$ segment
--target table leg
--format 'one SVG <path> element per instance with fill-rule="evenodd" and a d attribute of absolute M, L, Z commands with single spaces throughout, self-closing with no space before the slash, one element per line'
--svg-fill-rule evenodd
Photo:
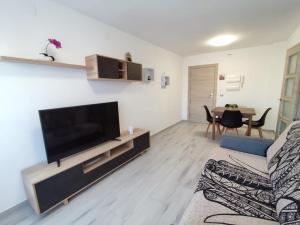
<path fill-rule="evenodd" d="M 212 135 L 212 139 L 215 140 L 215 130 L 216 126 L 215 128 L 216 124 L 216 116 L 214 112 L 213 113 L 213 124 Z"/>
<path fill-rule="evenodd" d="M 247 136 L 251 136 L 251 132 L 252 120 L 252 116 L 249 116 L 249 121 L 248 125 Z"/>

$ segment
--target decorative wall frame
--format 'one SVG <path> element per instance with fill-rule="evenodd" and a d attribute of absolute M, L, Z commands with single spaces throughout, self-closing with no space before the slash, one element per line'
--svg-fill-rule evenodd
<path fill-rule="evenodd" d="M 225 89 L 228 91 L 238 91 L 243 87 L 244 81 L 244 76 L 234 75 L 226 75 L 226 84 Z"/>
<path fill-rule="evenodd" d="M 161 88 L 166 88 L 169 84 L 170 86 L 170 77 L 169 76 L 165 76 L 164 73 L 161 77 Z"/>
<path fill-rule="evenodd" d="M 240 83 L 241 79 L 241 76 L 231 75 L 227 75 L 226 78 L 226 83 Z"/>
<path fill-rule="evenodd" d="M 232 84 L 227 84 L 226 87 L 226 91 L 239 91 L 240 89 L 240 84 L 238 83 L 230 83 Z"/>
<path fill-rule="evenodd" d="M 151 81 L 154 81 L 154 69 L 150 68 L 143 68 L 142 75 L 143 82 L 148 83 Z"/>

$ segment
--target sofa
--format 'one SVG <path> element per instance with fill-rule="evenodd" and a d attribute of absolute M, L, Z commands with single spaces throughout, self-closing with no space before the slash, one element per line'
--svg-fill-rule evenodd
<path fill-rule="evenodd" d="M 254 150 L 254 154 L 249 151 L 230 146 L 232 150 L 221 147 L 214 149 L 205 165 L 196 190 L 192 199 L 183 215 L 179 224 L 184 225 L 216 224 L 237 225 L 276 225 L 280 224 L 289 225 L 300 225 L 300 120 L 291 124 L 263 154 L 258 154 Z M 241 141 L 236 137 L 237 142 L 244 143 L 246 141 Z M 254 145 L 254 149 L 259 147 Z M 236 142 L 232 139 L 231 143 Z"/>

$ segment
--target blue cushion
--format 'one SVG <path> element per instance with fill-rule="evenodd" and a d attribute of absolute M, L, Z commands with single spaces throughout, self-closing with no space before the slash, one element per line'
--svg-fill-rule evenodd
<path fill-rule="evenodd" d="M 248 137 L 244 136 L 230 135 L 224 135 L 221 140 L 220 146 L 229 149 L 248 153 L 256 155 L 265 156 L 266 156 L 267 149 L 273 144 L 274 140 L 257 138 Z"/>

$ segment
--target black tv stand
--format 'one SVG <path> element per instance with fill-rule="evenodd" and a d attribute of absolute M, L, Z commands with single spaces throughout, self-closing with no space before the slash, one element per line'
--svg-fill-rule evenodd
<path fill-rule="evenodd" d="M 122 141 L 121 138 L 115 138 L 112 140 L 117 141 Z"/>
<path fill-rule="evenodd" d="M 116 141 L 112 140 L 98 145 L 74 155 L 68 157 L 63 160 L 64 161 L 58 160 L 50 164 L 39 164 L 22 171 L 26 192 L 29 202 L 37 214 L 45 213 L 61 203 L 65 204 L 77 194 L 89 187 L 97 181 L 103 178 L 123 165 L 141 154 L 150 146 L 150 135 L 148 130 L 139 129 L 135 129 L 133 134 L 129 134 L 127 131 L 122 133 L 118 138 L 121 141 Z"/>

